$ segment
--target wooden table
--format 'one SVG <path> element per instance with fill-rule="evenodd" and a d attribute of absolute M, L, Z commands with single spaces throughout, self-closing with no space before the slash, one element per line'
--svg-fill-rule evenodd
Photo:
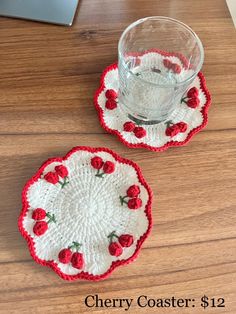
<path fill-rule="evenodd" d="M 84 303 L 85 296 L 98 294 L 102 298 L 136 298 L 141 295 L 146 295 L 150 298 L 190 298 L 196 300 L 196 306 L 188 309 L 176 308 L 140 308 L 134 303 L 128 313 L 217 313 L 236 313 L 236 244 L 235 211 L 236 205 L 235 172 L 236 134 L 235 130 L 236 104 L 236 41 L 235 30 L 224 0 L 161 0 L 81 0 L 74 25 L 70 28 L 4 18 L 0 18 L 0 170 L 0 223 L 0 313 L 85 313 L 92 311 L 99 313 L 110 313 L 111 309 L 86 307 Z M 138 162 L 155 195 L 153 207 L 154 224 L 151 236 L 146 242 L 136 262 L 116 270 L 107 280 L 95 283 L 82 281 L 71 283 L 63 281 L 50 270 L 35 263 L 31 258 L 25 241 L 20 235 L 17 228 L 17 220 L 21 207 L 21 190 L 27 179 L 31 177 L 44 160 L 52 156 L 63 155 L 72 147 L 78 145 L 106 146 L 117 151 L 121 155 Z M 169 149 L 162 154 L 139 149 L 128 149 L 113 136 L 109 135 L 100 127 L 93 103 L 93 97 L 102 69 L 117 59 L 117 43 L 123 29 L 134 20 L 151 15 L 163 15 L 179 19 L 193 28 L 203 41 L 205 49 L 205 60 L 203 69 L 213 100 L 209 113 L 209 125 L 185 147 Z M 225 308 L 210 308 L 203 310 L 200 299 L 204 294 L 211 298 L 225 298 Z M 125 309 L 113 308 L 111 313 L 123 313 Z"/>

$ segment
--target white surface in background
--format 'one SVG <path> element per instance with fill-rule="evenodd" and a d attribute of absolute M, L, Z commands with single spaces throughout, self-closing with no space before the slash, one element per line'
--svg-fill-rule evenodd
<path fill-rule="evenodd" d="M 236 28 L 236 0 L 226 0 L 227 4 L 233 20 L 235 28 Z"/>
<path fill-rule="evenodd" d="M 0 0 L 0 16 L 6 16 L 33 20 L 58 24 L 65 25 L 72 25 L 73 20 L 78 3 L 79 0 L 18 0 Z"/>

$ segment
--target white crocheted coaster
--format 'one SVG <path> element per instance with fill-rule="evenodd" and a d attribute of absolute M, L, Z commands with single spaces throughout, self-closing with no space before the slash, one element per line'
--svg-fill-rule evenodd
<path fill-rule="evenodd" d="M 52 158 L 44 163 L 33 178 L 28 181 L 22 193 L 23 208 L 19 220 L 19 229 L 27 241 L 31 255 L 40 264 L 51 267 L 58 275 L 67 280 L 83 279 L 94 280 L 99 280 L 108 276 L 117 266 L 129 263 L 136 257 L 151 228 L 151 210 L 152 192 L 144 179 L 138 166 L 132 161 L 122 158 L 112 151 L 105 148 L 75 147 L 63 158 Z"/>
<path fill-rule="evenodd" d="M 139 148 L 141 147 L 155 151 L 163 151 L 172 146 L 181 146 L 187 143 L 195 133 L 199 132 L 207 124 L 207 116 L 208 108 L 211 102 L 211 98 L 203 75 L 200 71 L 194 81 L 175 109 L 171 114 L 166 121 L 156 124 L 149 125 L 137 120 L 136 122 L 132 121 L 124 110 L 120 108 L 117 96 L 119 85 L 117 64 L 116 63 L 106 68 L 101 78 L 101 84 L 95 95 L 94 102 L 99 115 L 99 119 L 102 126 L 107 132 L 117 135 L 121 142 L 132 148 Z M 138 55 L 139 67 L 145 66 L 147 63 L 151 63 L 155 76 L 155 71 L 170 71 L 177 81 L 186 71 L 193 71 L 186 68 L 186 61 L 182 55 L 166 53 L 156 50 L 151 51 Z"/>

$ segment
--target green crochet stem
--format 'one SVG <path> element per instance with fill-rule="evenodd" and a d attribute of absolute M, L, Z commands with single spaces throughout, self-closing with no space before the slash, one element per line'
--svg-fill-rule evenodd
<path fill-rule="evenodd" d="M 124 202 L 126 204 L 128 204 L 128 202 L 124 199 L 128 197 L 127 195 L 123 197 L 121 196 L 119 196 L 120 202 L 123 207 Z"/>
<path fill-rule="evenodd" d="M 98 177 L 103 178 L 103 175 L 105 175 L 105 173 L 100 173 L 100 169 L 99 168 L 95 176 Z"/>
<path fill-rule="evenodd" d="M 69 178 L 67 177 L 65 177 L 63 182 L 59 181 L 59 183 L 61 186 L 61 188 L 63 188 L 70 182 L 66 180 Z"/>
<path fill-rule="evenodd" d="M 50 219 L 46 222 L 48 223 L 52 222 L 56 223 L 55 215 L 53 213 L 52 215 L 48 212 L 47 214 L 46 212 L 46 216 Z"/>
<path fill-rule="evenodd" d="M 74 241 L 72 242 L 73 244 L 67 248 L 71 249 L 75 249 L 76 251 L 77 252 L 78 252 L 82 245 L 83 244 L 81 244 L 77 242 Z"/>
<path fill-rule="evenodd" d="M 186 99 L 189 97 L 185 96 L 187 97 L 183 97 L 181 100 L 181 104 L 182 103 L 184 102 L 186 104 L 187 104 Z"/>
<path fill-rule="evenodd" d="M 116 238 L 120 238 L 114 233 L 117 231 L 113 231 L 107 236 L 110 241 L 111 244 L 113 241 L 114 236 Z"/>
<path fill-rule="evenodd" d="M 173 125 L 175 124 L 170 120 L 166 121 L 165 123 L 167 127 L 168 128 Z"/>

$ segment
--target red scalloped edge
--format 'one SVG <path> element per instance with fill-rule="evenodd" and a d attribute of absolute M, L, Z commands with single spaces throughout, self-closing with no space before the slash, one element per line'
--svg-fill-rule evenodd
<path fill-rule="evenodd" d="M 206 81 L 204 76 L 201 72 L 197 73 L 200 80 L 200 87 L 205 95 L 206 99 L 206 103 L 201 109 L 201 113 L 203 117 L 203 121 L 201 125 L 191 130 L 188 134 L 185 140 L 180 142 L 176 141 L 169 141 L 164 145 L 160 147 L 154 147 L 144 143 L 135 143 L 137 144 L 130 143 L 124 139 L 118 130 L 111 129 L 105 124 L 103 110 L 98 103 L 98 98 L 100 94 L 105 88 L 105 77 L 109 71 L 117 69 L 117 62 L 105 68 L 104 72 L 102 74 L 100 81 L 100 86 L 95 93 L 94 100 L 95 107 L 98 112 L 100 124 L 107 132 L 116 135 L 121 142 L 130 148 L 144 148 L 152 151 L 156 151 L 160 152 L 164 151 L 170 147 L 177 146 L 184 146 L 189 142 L 193 135 L 197 133 L 205 127 L 208 121 L 208 109 L 211 103 L 211 97 L 206 85 Z M 141 54 L 136 54 L 137 56 L 141 56 L 148 52 L 155 52 L 161 54 L 165 56 L 177 56 L 182 62 L 184 67 L 186 67 L 187 60 L 181 54 L 173 53 L 168 53 L 157 49 L 153 49 Z"/>
<path fill-rule="evenodd" d="M 44 266 L 50 267 L 52 269 L 64 280 L 72 281 L 77 279 L 81 279 L 94 281 L 98 281 L 106 278 L 119 266 L 128 264 L 133 261 L 137 258 L 140 251 L 142 245 L 145 240 L 149 235 L 152 227 L 152 219 L 151 208 L 153 196 L 152 190 L 145 180 L 138 165 L 134 162 L 130 160 L 121 157 L 110 149 L 102 147 L 95 148 L 84 146 L 77 146 L 71 150 L 62 158 L 58 157 L 49 159 L 45 162 L 41 166 L 36 173 L 26 184 L 23 189 L 22 194 L 22 208 L 21 213 L 18 220 L 18 227 L 20 232 L 27 242 L 30 253 L 33 259 L 38 263 Z M 135 170 L 140 184 L 144 186 L 147 191 L 149 197 L 144 211 L 148 220 L 148 227 L 145 233 L 141 236 L 137 242 L 136 249 L 132 256 L 125 260 L 113 261 L 110 267 L 104 274 L 100 275 L 93 275 L 87 272 L 82 272 L 78 274 L 74 275 L 67 275 L 62 272 L 54 261 L 46 261 L 39 258 L 36 254 L 34 244 L 34 240 L 26 231 L 23 226 L 23 220 L 29 208 L 29 204 L 27 198 L 27 193 L 30 186 L 36 182 L 41 176 L 44 170 L 47 166 L 53 162 L 61 162 L 66 160 L 73 154 L 78 151 L 87 151 L 93 153 L 106 152 L 112 155 L 116 161 L 132 166 Z"/>

